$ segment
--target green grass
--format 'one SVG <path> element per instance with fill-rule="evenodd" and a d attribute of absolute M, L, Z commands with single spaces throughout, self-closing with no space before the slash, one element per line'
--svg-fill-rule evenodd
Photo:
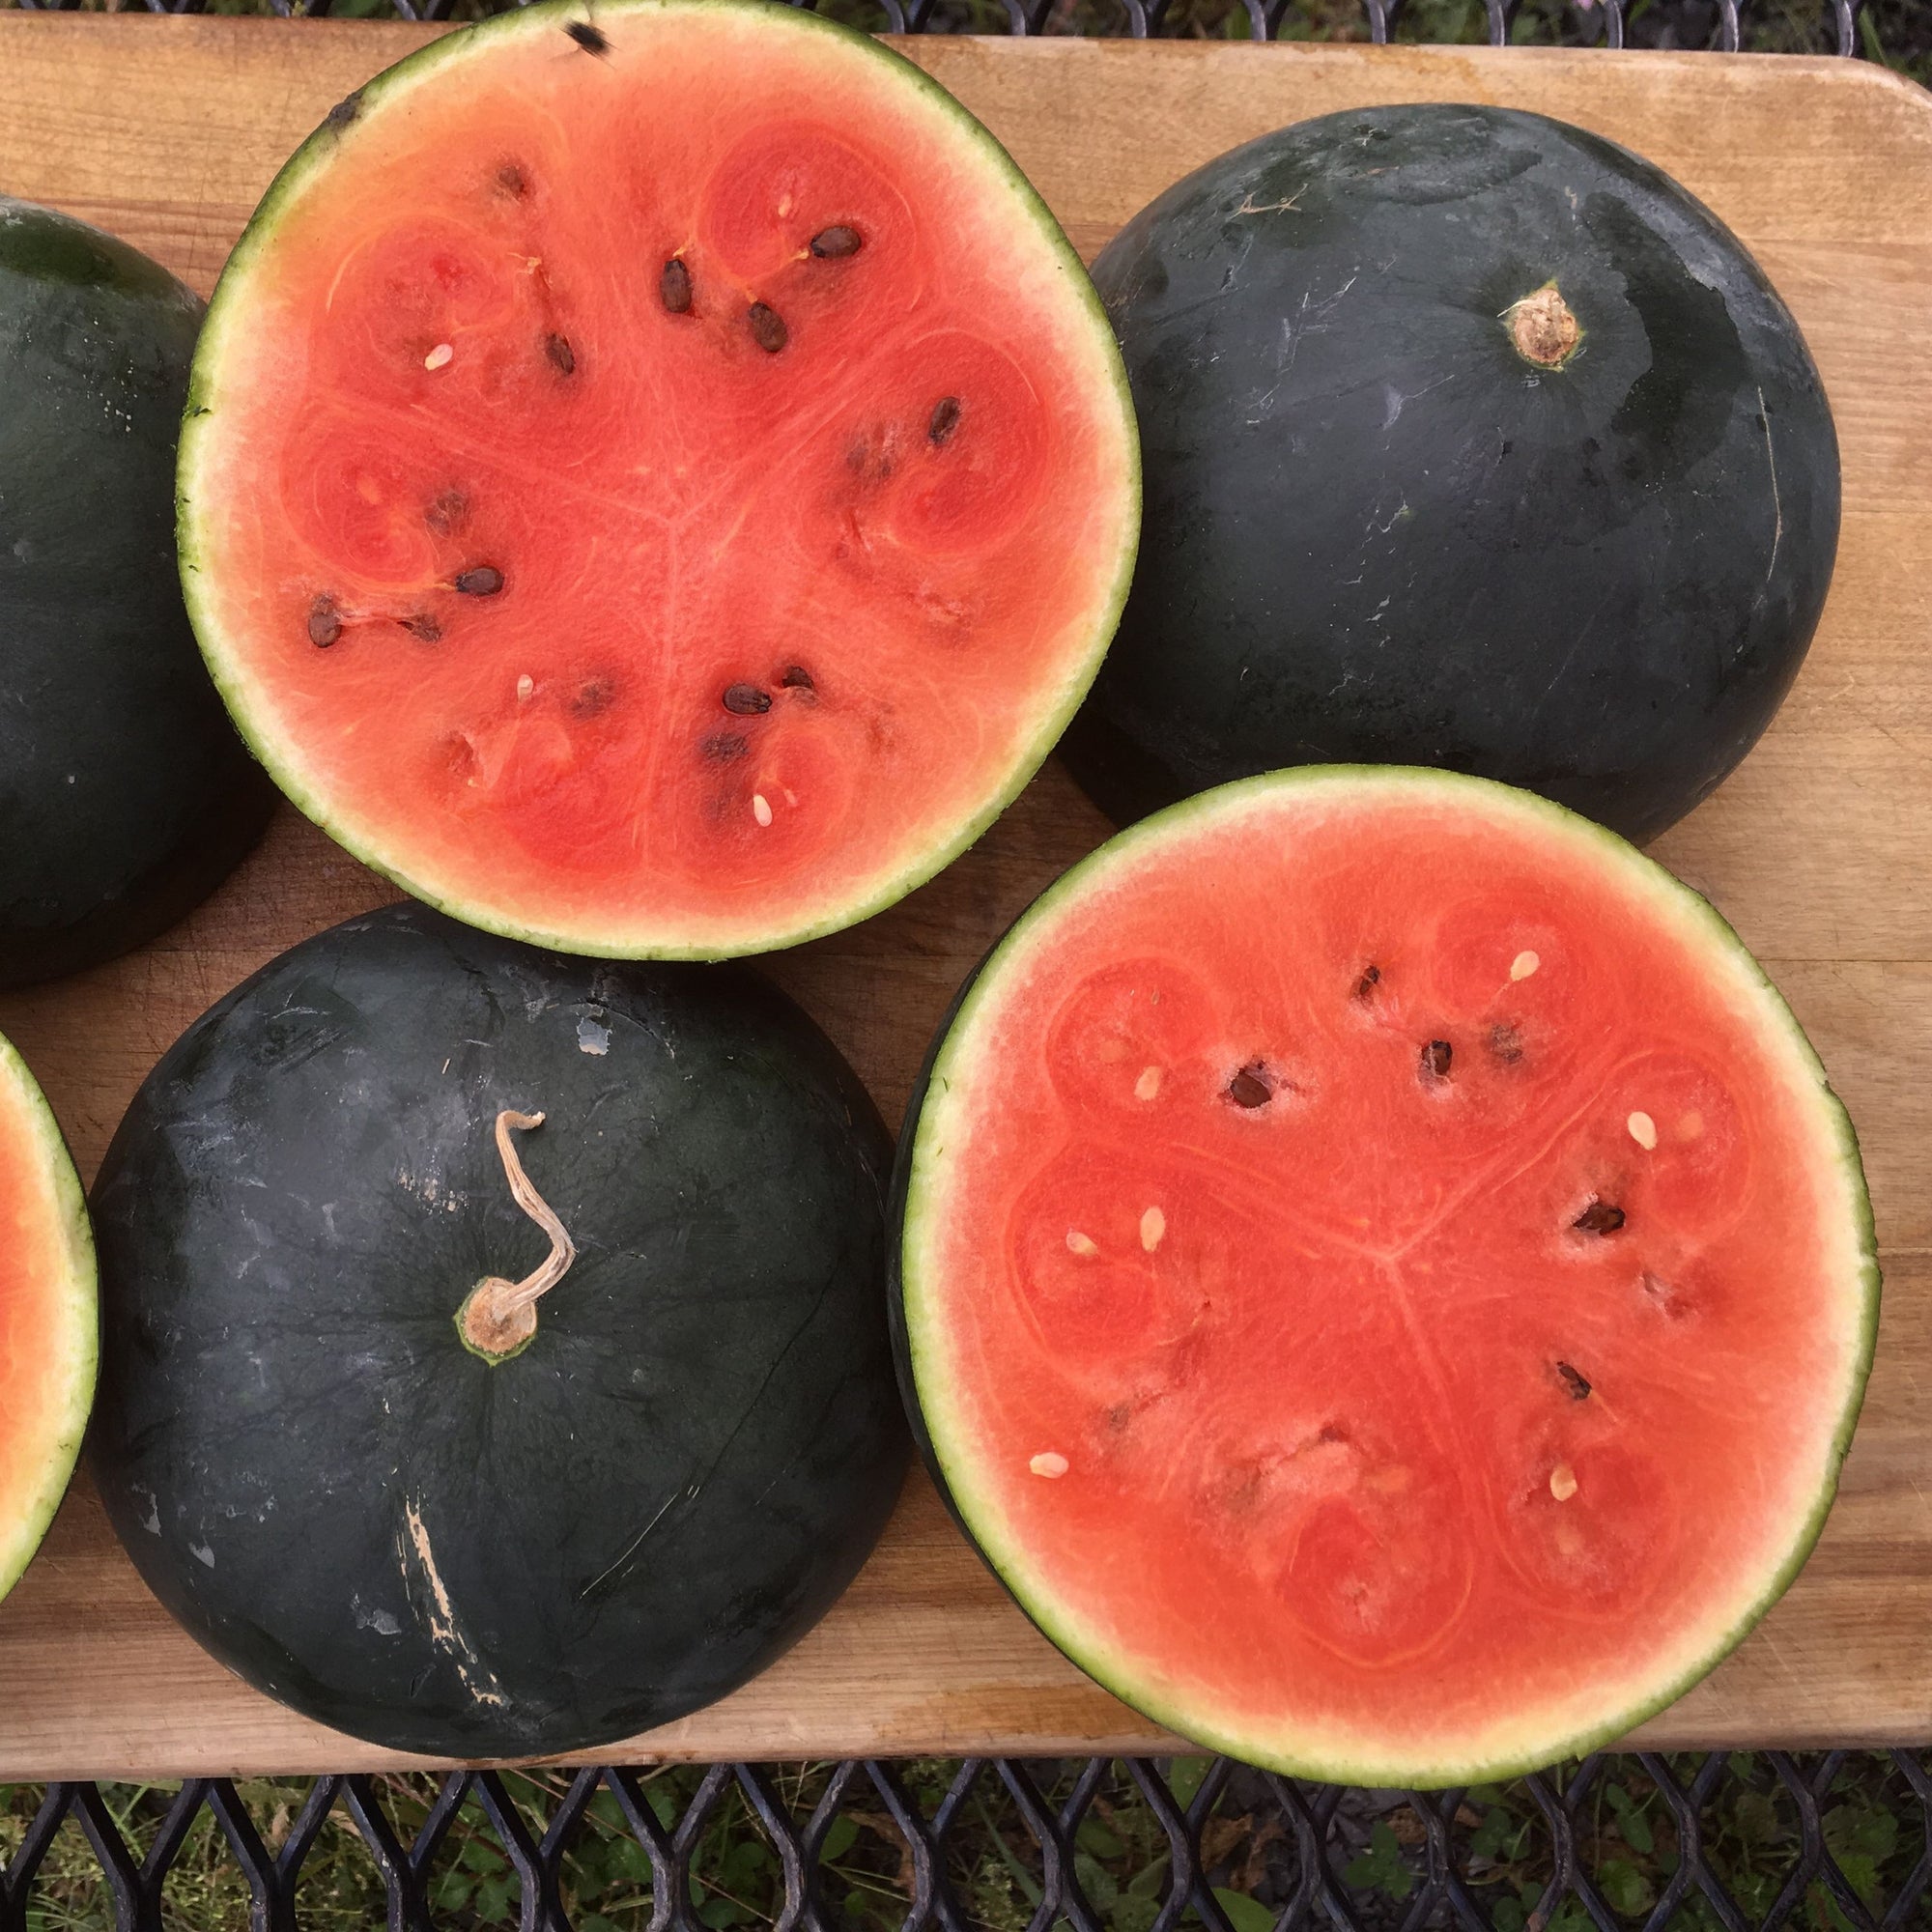
<path fill-rule="evenodd" d="M 1615 1912 L 1634 1925 L 1650 1911 L 1679 1866 L 1678 1828 L 1657 1786 L 1635 1758 L 1606 1758 L 1578 1816 L 1577 1856 Z M 1925 1818 L 1890 1759 L 1850 1756 L 1821 1802 L 1824 1840 L 1858 1895 L 1875 1915 L 1886 1911 L 1925 1847 Z M 1520 1782 L 1467 1791 L 1454 1817 L 1457 1859 L 1497 1932 L 1525 1932 L 1542 1906 L 1553 1863 L 1549 1828 L 1527 1786 Z M 1166 1833 L 1123 1766 L 1114 1766 L 1077 1833 L 1075 1865 L 1081 1888 L 1109 1932 L 1149 1932 L 1168 1880 Z M 1708 1858 L 1748 1920 L 1759 1921 L 1776 1897 L 1800 1852 L 1799 1810 L 1764 1758 L 1740 1753 L 1701 1817 Z M 1236 1932 L 1267 1932 L 1299 1875 L 1293 1840 L 1257 1774 L 1234 1773 L 1201 1833 L 1209 1880 Z M 1041 1897 L 1039 1857 L 1010 1797 L 985 1770 L 950 1836 L 948 1878 L 967 1919 L 990 1932 L 1022 1932 Z M 898 1932 L 912 1889 L 912 1860 L 876 1791 L 861 1778 L 825 1842 L 820 1865 L 829 1916 L 856 1932 Z M 709 1932 L 754 1932 L 775 1922 L 784 1896 L 780 1861 L 734 1784 L 707 1819 L 694 1862 L 692 1907 Z M 1393 1795 L 1350 1794 L 1338 1816 L 1331 1856 L 1369 1925 L 1395 1925 L 1425 1875 L 1422 1819 Z M 609 1790 L 599 1790 L 567 1865 L 562 1898 L 580 1932 L 642 1932 L 651 1915 L 651 1866 Z M 513 1926 L 520 1905 L 514 1873 L 474 1800 L 459 1815 L 438 1858 L 429 1899 L 438 1924 L 454 1928 Z M 384 1920 L 384 1891 L 367 1852 L 339 1805 L 307 1857 L 298 1909 L 310 1932 L 359 1932 Z M 201 1813 L 167 1883 L 163 1924 L 172 1932 L 219 1932 L 247 1923 L 248 1892 L 213 1819 Z M 69 1820 L 45 1861 L 25 1920 L 32 1932 L 104 1932 L 114 1922 L 107 1892 L 77 1824 Z M 116 1784 L 102 1793 L 137 1858 L 151 1841 L 177 1786 Z M 242 1783 L 240 1794 L 270 1847 L 281 1844 L 307 1796 L 306 1782 Z M 703 1771 L 679 1767 L 639 1775 L 645 1802 L 668 1832 L 696 1793 Z M 436 1796 L 433 1778 L 378 1779 L 392 1825 L 408 1842 Z M 534 1836 L 570 1781 L 563 1772 L 511 1776 L 505 1780 Z M 897 1768 L 906 1796 L 929 1818 L 958 1770 L 956 1760 L 923 1760 Z M 794 1764 L 768 1774 L 801 1827 L 825 1787 L 830 1766 Z M 0 1865 L 13 1857 L 42 1798 L 40 1786 L 0 1787 Z M 1824 1885 L 1814 1882 L 1789 1921 L 1797 1932 L 1854 1932 Z M 1716 1912 L 1695 1889 L 1670 1920 L 1669 1932 L 1722 1932 Z M 1167 1766 L 1168 1780 L 1183 1802 L 1198 1793 L 1209 1760 L 1184 1757 Z M 1573 1896 L 1548 1902 L 1548 1932 L 1588 1932 L 1589 1921 Z M 1078 1767 L 1044 1763 L 1034 1770 L 1051 1802 L 1064 1802 Z M 1905 1924 L 1932 1925 L 1932 1905 L 1920 1898 Z M 1669 1761 L 1687 1787 L 1701 1759 Z"/>

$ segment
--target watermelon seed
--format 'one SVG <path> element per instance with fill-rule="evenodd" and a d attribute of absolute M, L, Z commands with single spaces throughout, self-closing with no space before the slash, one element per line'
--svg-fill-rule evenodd
<path fill-rule="evenodd" d="M 1567 1385 L 1572 1398 L 1579 1401 L 1587 1398 L 1592 1392 L 1592 1385 L 1579 1372 L 1567 1362 L 1559 1361 L 1554 1366 Z"/>
<path fill-rule="evenodd" d="M 436 534 L 448 534 L 467 514 L 468 501 L 461 492 L 451 489 L 441 492 L 425 512 L 425 523 Z"/>
<path fill-rule="evenodd" d="M 957 428 L 962 412 L 959 398 L 947 395 L 936 404 L 929 419 L 927 431 L 929 440 L 937 447 L 946 443 Z"/>
<path fill-rule="evenodd" d="M 1658 1133 L 1654 1120 L 1646 1112 L 1634 1111 L 1628 1116 L 1626 1126 L 1631 1136 L 1644 1151 L 1654 1151 L 1658 1144 Z"/>
<path fill-rule="evenodd" d="M 729 762 L 743 756 L 748 750 L 748 741 L 740 734 L 732 732 L 719 732 L 706 737 L 701 747 L 704 757 L 719 762 Z"/>
<path fill-rule="evenodd" d="M 572 705 L 573 714 L 582 718 L 594 717 L 609 707 L 614 693 L 614 686 L 609 679 L 590 679 L 580 688 Z"/>
<path fill-rule="evenodd" d="M 1068 1230 L 1065 1238 L 1065 1244 L 1069 1251 L 1084 1258 L 1091 1258 L 1098 1253 L 1097 1245 L 1089 1236 L 1078 1230 Z"/>
<path fill-rule="evenodd" d="M 1354 996 L 1359 999 L 1368 999 L 1382 977 L 1378 966 L 1370 964 L 1362 974 L 1354 989 Z"/>
<path fill-rule="evenodd" d="M 515 163 L 505 163 L 498 171 L 497 178 L 497 185 L 507 193 L 520 199 L 526 191 L 526 182 L 520 168 Z"/>
<path fill-rule="evenodd" d="M 1567 1501 L 1577 1493 L 1578 1483 L 1574 1471 L 1568 1463 L 1558 1463 L 1550 1472 L 1548 1485 L 1551 1495 L 1559 1502 Z"/>
<path fill-rule="evenodd" d="M 1166 1231 L 1166 1221 L 1162 1209 L 1157 1206 L 1151 1206 L 1144 1210 L 1139 1223 L 1139 1233 L 1141 1244 L 1144 1250 L 1151 1253 L 1159 1247 Z"/>
<path fill-rule="evenodd" d="M 1048 1479 L 1057 1479 L 1066 1474 L 1070 1465 L 1066 1458 L 1057 1453 L 1048 1452 L 1036 1455 L 1030 1460 L 1029 1467 L 1032 1473 Z"/>
<path fill-rule="evenodd" d="M 1149 1065 L 1140 1074 L 1133 1089 L 1136 1098 L 1150 1102 L 1157 1096 L 1162 1081 L 1162 1069 L 1156 1065 Z"/>
<path fill-rule="evenodd" d="M 573 349 L 565 337 L 556 333 L 549 333 L 545 340 L 545 352 L 548 358 L 563 376 L 574 375 L 576 365 Z"/>
<path fill-rule="evenodd" d="M 419 612 L 412 616 L 401 620 L 403 627 L 421 640 L 427 642 L 440 641 L 442 635 L 440 620 L 431 612 Z"/>
<path fill-rule="evenodd" d="M 342 620 L 333 599 L 326 595 L 317 597 L 312 604 L 307 622 L 307 634 L 312 644 L 320 648 L 326 648 L 334 644 L 341 635 Z"/>
<path fill-rule="evenodd" d="M 767 354 L 775 355 L 784 348 L 788 339 L 788 333 L 781 318 L 766 304 L 760 301 L 752 303 L 747 313 L 752 335 L 759 348 Z"/>
<path fill-rule="evenodd" d="M 733 714 L 746 716 L 762 714 L 770 710 L 773 701 L 769 694 L 749 683 L 736 683 L 726 688 L 722 700 L 725 709 Z"/>
<path fill-rule="evenodd" d="M 1446 1078 L 1449 1073 L 1452 1060 L 1452 1048 L 1449 1042 L 1437 1039 L 1428 1042 L 1422 1050 L 1420 1057 L 1421 1071 L 1425 1078 L 1436 1080 Z"/>
<path fill-rule="evenodd" d="M 520 702 L 527 702 L 533 696 L 535 687 L 533 677 L 526 673 L 519 677 L 517 685 L 517 696 Z"/>
<path fill-rule="evenodd" d="M 810 673 L 802 667 L 794 665 L 786 668 L 780 681 L 783 688 L 811 693 L 815 691 L 815 685 Z"/>
<path fill-rule="evenodd" d="M 564 31 L 580 49 L 599 57 L 607 57 L 611 49 L 610 40 L 602 30 L 589 23 L 573 21 L 565 24 Z"/>
<path fill-rule="evenodd" d="M 668 312 L 678 314 L 689 313 L 693 304 L 693 291 L 691 273 L 682 259 L 674 256 L 665 263 L 660 279 L 660 294 L 663 304 Z"/>
<path fill-rule="evenodd" d="M 1621 1230 L 1626 1222 L 1625 1212 L 1619 1208 L 1594 1199 L 1573 1224 L 1577 1230 L 1593 1235 L 1605 1236 Z"/>
<path fill-rule="evenodd" d="M 453 346 L 446 342 L 437 344 L 424 357 L 425 370 L 436 371 L 447 366 L 453 359 L 454 354 Z"/>
<path fill-rule="evenodd" d="M 1525 950 L 1517 954 L 1511 965 L 1509 976 L 1512 981 L 1519 981 L 1534 975 L 1541 965 L 1540 956 L 1533 951 Z"/>
<path fill-rule="evenodd" d="M 1255 1063 L 1238 1070 L 1232 1079 L 1227 1090 L 1228 1096 L 1242 1109 L 1254 1109 L 1265 1105 L 1271 1097 L 1272 1091 L 1261 1063 Z"/>
<path fill-rule="evenodd" d="M 810 244 L 810 254 L 823 259 L 835 259 L 848 257 L 857 253 L 863 245 L 863 239 L 858 232 L 849 226 L 836 225 L 827 228 L 812 238 Z"/>
<path fill-rule="evenodd" d="M 1498 1022 L 1492 1027 L 1489 1037 L 1489 1044 L 1495 1057 L 1506 1064 L 1515 1064 L 1523 1056 L 1520 1033 L 1512 1023 Z"/>
<path fill-rule="evenodd" d="M 769 827 L 773 821 L 773 810 L 767 799 L 761 794 L 753 794 L 752 807 L 754 819 L 760 827 Z"/>
<path fill-rule="evenodd" d="M 503 578 L 501 572 L 493 566 L 481 565 L 472 567 L 459 574 L 454 580 L 454 589 L 464 595 L 480 597 L 497 594 L 503 588 Z"/>

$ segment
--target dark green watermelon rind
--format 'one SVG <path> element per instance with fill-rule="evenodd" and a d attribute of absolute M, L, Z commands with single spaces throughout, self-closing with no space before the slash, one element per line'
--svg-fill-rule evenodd
<path fill-rule="evenodd" d="M 67 1259 L 64 1286 L 74 1344 L 71 1387 L 60 1433 L 47 1454 L 42 1484 L 22 1518 L 10 1527 L 0 1525 L 0 1600 L 14 1586 L 39 1548 L 68 1490 L 93 1406 L 99 1372 L 99 1321 L 97 1267 L 91 1226 L 79 1179 L 59 1126 L 46 1098 L 15 1048 L 0 1037 L 0 1094 L 12 1089 L 8 1110 L 26 1130 L 32 1151 L 50 1172 Z M 16 1145 L 8 1149 L 8 1157 L 16 1159 L 23 1151 Z"/>
<path fill-rule="evenodd" d="M 1332 1783 L 1432 1789 L 1502 1779 L 1607 1746 L 1675 1702 L 1742 1642 L 1801 1571 L 1823 1530 L 1859 1416 L 1876 1342 L 1881 1283 L 1875 1228 L 1855 1129 L 1808 1038 L 1784 999 L 1737 933 L 1709 901 L 1614 833 L 1548 800 L 1485 780 L 1418 767 L 1308 766 L 1235 781 L 1167 808 L 1116 835 L 1062 876 L 1024 911 L 968 979 L 938 1031 L 907 1105 L 891 1197 L 890 1297 L 895 1363 L 920 1453 L 951 1515 L 1030 1621 L 1089 1676 L 1145 1717 L 1207 1748 L 1289 1775 Z M 921 1182 L 946 1150 L 927 1144 L 925 1102 L 934 1086 L 948 1092 L 955 1069 L 974 1053 L 977 1010 L 993 986 L 1038 943 L 1050 943 L 1057 913 L 1077 899 L 1088 878 L 1135 846 L 1238 798 L 1275 790 L 1370 780 L 1488 800 L 1503 793 L 1571 837 L 1587 834 L 1607 859 L 1703 927 L 1717 954 L 1737 967 L 1816 1086 L 1816 1100 L 1833 1140 L 1858 1239 L 1857 1292 L 1863 1304 L 1857 1348 L 1814 1507 L 1794 1532 L 1788 1554 L 1756 1599 L 1690 1668 L 1594 1725 L 1543 1739 L 1532 1753 L 1428 1764 L 1405 1757 L 1304 1756 L 1291 1742 L 1202 1725 L 1184 1709 L 1140 1689 L 1124 1662 L 1074 1634 L 1048 1605 L 1028 1602 L 1014 1583 L 1014 1553 L 1002 1548 L 996 1514 L 977 1508 L 971 1475 L 937 1438 L 922 1388 L 936 1390 L 936 1367 L 923 1372 L 917 1315 L 923 1287 L 909 1254 L 922 1222 Z"/>
<path fill-rule="evenodd" d="M 674 943 L 644 948 L 600 940 L 594 932 L 525 926 L 434 893 L 425 883 L 385 863 L 366 837 L 344 831 L 269 729 L 250 713 L 246 686 L 225 662 L 218 624 L 202 591 L 201 545 L 193 509 L 196 468 L 217 413 L 223 346 L 230 329 L 248 327 L 245 279 L 257 257 L 273 242 L 280 216 L 327 166 L 366 110 L 428 78 L 445 64 L 500 39 L 563 27 L 589 14 L 578 0 L 541 0 L 538 4 L 488 17 L 430 43 L 388 68 L 340 103 L 278 172 L 234 249 L 211 298 L 191 374 L 177 472 L 177 534 L 185 598 L 208 668 L 243 739 L 290 801 L 349 852 L 410 895 L 468 923 L 534 945 L 595 957 L 709 960 L 791 948 L 874 917 L 933 877 L 972 846 L 1024 789 L 1086 700 L 1119 623 L 1131 585 L 1140 523 L 1142 476 L 1138 431 L 1125 367 L 1102 304 L 1083 263 L 1044 200 L 997 139 L 964 105 L 906 58 L 873 39 L 803 9 L 771 7 L 768 0 L 599 0 L 598 18 L 656 12 L 737 12 L 774 29 L 835 38 L 888 66 L 910 93 L 945 114 L 979 153 L 988 173 L 1031 214 L 1086 316 L 1122 413 L 1130 497 L 1129 535 L 1105 601 L 1094 618 L 1091 650 L 997 793 L 947 840 L 884 883 L 865 901 L 730 948 Z"/>

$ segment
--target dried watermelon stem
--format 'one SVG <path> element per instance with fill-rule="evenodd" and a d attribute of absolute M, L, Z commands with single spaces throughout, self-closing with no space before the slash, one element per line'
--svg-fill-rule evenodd
<path fill-rule="evenodd" d="M 475 1284 L 456 1316 L 458 1330 L 466 1348 L 495 1364 L 522 1351 L 534 1337 L 537 1324 L 536 1302 L 561 1280 L 576 1259 L 576 1250 L 564 1224 L 528 1179 L 511 1137 L 514 1131 L 527 1131 L 544 1123 L 544 1113 L 527 1114 L 506 1109 L 497 1115 L 494 1134 L 513 1200 L 548 1236 L 552 1250 L 542 1264 L 519 1282 L 491 1276 Z"/>

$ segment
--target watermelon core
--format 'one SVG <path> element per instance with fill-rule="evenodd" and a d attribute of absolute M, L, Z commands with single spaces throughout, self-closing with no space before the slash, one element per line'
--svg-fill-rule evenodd
<path fill-rule="evenodd" d="M 1077 256 L 1008 157 L 965 111 L 896 54 L 804 13 L 731 0 L 616 0 L 586 21 L 548 6 L 495 19 L 425 48 L 344 102 L 283 172 L 230 262 L 209 314 L 181 460 L 184 579 L 202 645 L 242 731 L 293 799 L 359 856 L 468 922 L 587 953 L 716 956 L 789 943 L 876 911 L 963 850 L 1037 766 L 1089 684 L 1124 597 L 1139 522 L 1136 435 L 1117 349 Z"/>
<path fill-rule="evenodd" d="M 33 1557 L 60 1503 L 75 1462 L 92 1403 L 96 1378 L 99 1322 L 94 1254 L 80 1185 L 53 1117 L 27 1068 L 10 1044 L 0 1038 L 0 1598 L 5 1596 Z"/>
<path fill-rule="evenodd" d="M 1032 1616 L 1075 1661 L 1140 1709 L 1201 1742 L 1302 1775 L 1378 1785 L 1444 1785 L 1537 1765 L 1622 1733 L 1714 1664 L 1783 1588 L 1818 1533 L 1860 1401 L 1875 1325 L 1877 1280 L 1866 1197 L 1851 1128 L 1796 1023 L 1740 943 L 1705 903 L 1613 836 L 1520 792 L 1444 775 L 1330 768 L 1248 781 L 1175 808 L 1113 840 L 1047 893 L 990 956 L 938 1048 L 903 1154 L 902 1311 L 908 1368 L 935 1467 L 967 1529 Z"/>

